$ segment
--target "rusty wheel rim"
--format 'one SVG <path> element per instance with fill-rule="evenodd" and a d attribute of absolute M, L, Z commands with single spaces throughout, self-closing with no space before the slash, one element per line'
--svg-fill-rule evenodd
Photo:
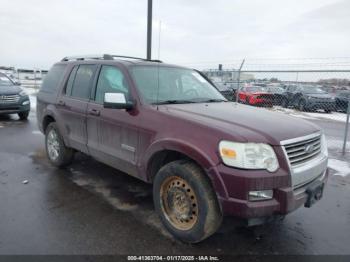
<path fill-rule="evenodd" d="M 198 206 L 197 199 L 196 195 L 194 191 L 187 181 L 182 178 L 175 176 L 171 176 L 164 181 L 161 186 L 160 194 L 161 206 L 163 212 L 166 218 L 176 229 L 181 230 L 188 230 L 192 228 L 196 223 L 198 218 Z"/>

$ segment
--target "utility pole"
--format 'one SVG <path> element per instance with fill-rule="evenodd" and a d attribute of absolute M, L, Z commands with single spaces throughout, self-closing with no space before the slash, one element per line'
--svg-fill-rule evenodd
<path fill-rule="evenodd" d="M 239 69 L 238 72 L 237 82 L 236 97 L 236 103 L 238 102 L 240 87 L 240 81 L 241 73 L 243 66 L 245 62 L 245 59 L 243 59 Z"/>
<path fill-rule="evenodd" d="M 151 58 L 152 40 L 152 4 L 153 0 L 148 0 L 148 8 L 147 25 L 147 59 L 150 60 Z"/>

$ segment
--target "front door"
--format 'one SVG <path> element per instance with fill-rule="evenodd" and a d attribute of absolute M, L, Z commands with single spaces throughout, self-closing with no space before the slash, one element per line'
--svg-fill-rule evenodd
<path fill-rule="evenodd" d="M 130 98 L 129 84 L 122 70 L 116 66 L 102 65 L 100 71 L 96 85 L 95 93 L 87 108 L 87 117 L 88 147 L 90 154 L 100 161 L 110 165 L 127 173 L 132 175 L 136 175 L 136 154 L 138 143 L 138 138 L 137 115 L 124 109 L 112 109 L 103 107 L 104 93 L 124 93 L 126 98 Z"/>

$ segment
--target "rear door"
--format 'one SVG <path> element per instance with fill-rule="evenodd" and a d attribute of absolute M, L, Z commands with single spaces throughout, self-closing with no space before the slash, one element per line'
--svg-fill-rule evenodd
<path fill-rule="evenodd" d="M 126 73 L 120 68 L 114 65 L 102 65 L 99 70 L 99 75 L 96 81 L 96 86 L 87 109 L 87 117 L 88 149 L 90 154 L 100 161 L 105 163 L 132 175 L 136 175 L 136 154 L 138 143 L 138 116 L 135 112 L 122 109 L 103 108 L 104 93 L 123 93 L 127 99 L 131 99 L 129 87 L 130 85 L 126 77 Z"/>
<path fill-rule="evenodd" d="M 70 146 L 80 151 L 87 153 L 87 141 L 86 118 L 87 107 L 90 96 L 93 78 L 96 71 L 96 65 L 92 64 L 83 64 L 81 65 L 77 65 L 72 69 L 63 94 L 58 101 L 58 107 L 64 131 L 67 137 Z"/>

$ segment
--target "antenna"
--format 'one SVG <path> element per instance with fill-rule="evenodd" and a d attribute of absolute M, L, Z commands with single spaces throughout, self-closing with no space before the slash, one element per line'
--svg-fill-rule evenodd
<path fill-rule="evenodd" d="M 161 37 L 161 29 L 162 23 L 160 19 L 159 24 L 159 28 L 158 43 L 158 59 L 160 62 L 160 51 Z"/>

